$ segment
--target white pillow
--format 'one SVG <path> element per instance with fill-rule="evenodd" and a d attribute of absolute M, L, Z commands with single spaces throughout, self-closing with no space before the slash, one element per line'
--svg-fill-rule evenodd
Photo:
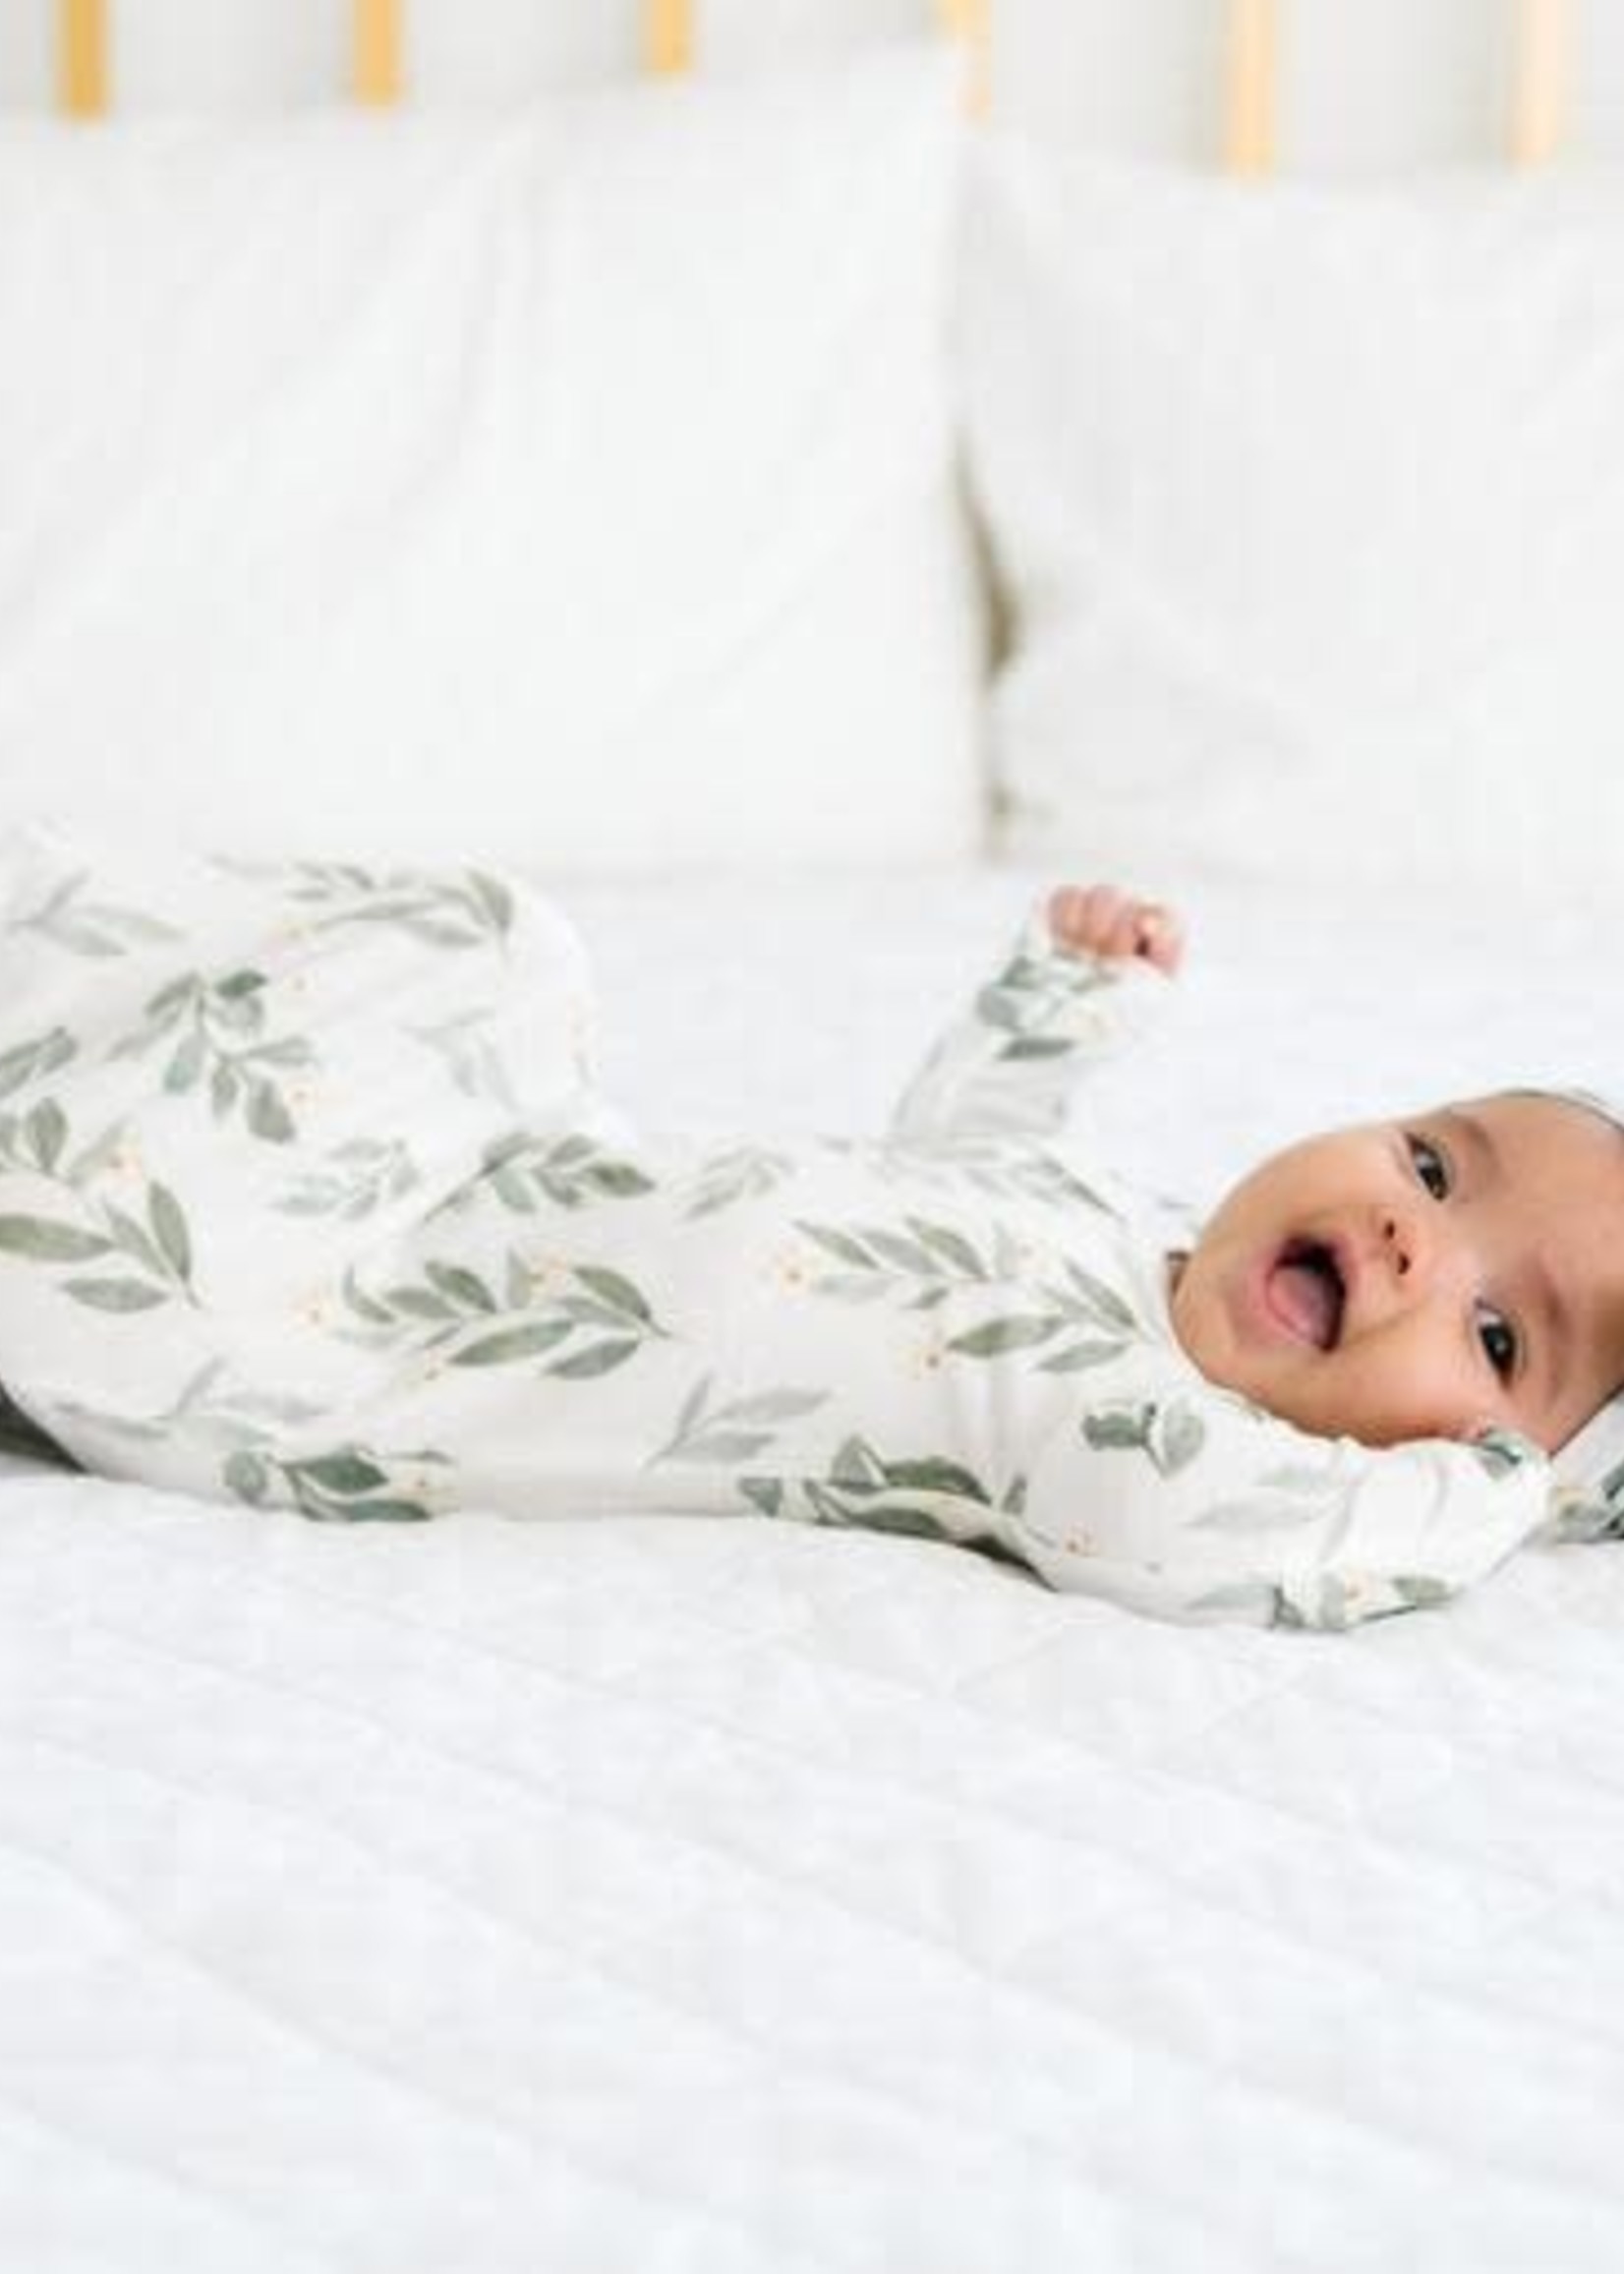
<path fill-rule="evenodd" d="M 1624 451 L 1619 447 L 1624 353 L 1624 193 L 1618 181 L 1452 177 L 1404 189 L 1259 185 L 1106 163 L 992 140 L 974 157 L 962 341 L 972 469 L 1015 619 L 1015 648 L 995 689 L 993 736 L 1006 847 L 1161 886 L 1220 873 L 1261 879 L 1289 871 L 1332 885 L 1612 884 L 1624 836 Z"/>
<path fill-rule="evenodd" d="M 0 148 L 0 820 L 27 810 L 264 850 L 491 856 L 558 869 L 746 859 L 955 857 L 975 845 L 981 818 L 974 730 L 980 645 L 946 412 L 945 307 L 958 149 L 953 59 L 942 42 L 789 79 L 616 90 L 482 121 L 423 117 L 6 127 Z"/>

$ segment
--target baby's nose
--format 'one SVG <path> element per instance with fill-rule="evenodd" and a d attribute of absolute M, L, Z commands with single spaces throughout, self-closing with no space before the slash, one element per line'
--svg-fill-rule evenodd
<path fill-rule="evenodd" d="M 1386 1211 L 1381 1218 L 1381 1235 L 1383 1250 L 1398 1280 L 1411 1288 L 1423 1281 L 1427 1270 L 1430 1254 L 1429 1241 L 1415 1218 L 1396 1211 Z"/>

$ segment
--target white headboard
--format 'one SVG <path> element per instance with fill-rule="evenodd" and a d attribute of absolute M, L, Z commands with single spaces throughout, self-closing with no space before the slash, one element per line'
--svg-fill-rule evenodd
<path fill-rule="evenodd" d="M 545 87 L 619 76 L 644 64 L 659 43 L 703 65 L 733 68 L 914 32 L 934 18 L 988 29 L 986 79 L 998 118 L 1081 146 L 1201 162 L 1276 156 L 1295 171 L 1340 172 L 1573 152 L 1624 157 L 1624 7 L 1616 0 L 0 0 L 0 109 L 40 110 L 59 101 L 66 80 L 82 105 L 110 93 L 120 109 L 214 109 L 321 103 L 354 88 L 358 51 L 371 49 L 375 91 L 386 84 L 397 51 L 402 87 L 413 100 L 459 104 L 509 101 Z M 407 29 L 398 51 L 389 26 L 404 9 Z"/>

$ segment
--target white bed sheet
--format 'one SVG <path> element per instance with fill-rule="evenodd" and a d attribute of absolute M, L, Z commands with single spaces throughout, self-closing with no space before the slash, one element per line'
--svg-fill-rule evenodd
<path fill-rule="evenodd" d="M 928 2274 L 1516 2268 L 1612 2274 L 1624 2242 L 1613 2113 L 1624 2098 L 1624 1552 L 1534 1551 L 1461 1604 L 1339 1637 L 1162 1627 L 927 1544 L 738 1519 L 329 1530 L 10 1465 L 0 1482 L 0 2258 L 32 2274 L 440 2274 L 448 2267 L 570 2274 Z M 1205 896 L 1176 1028 L 1106 1085 L 1104 1125 L 1150 1124 L 1162 1181 L 1200 1196 L 1254 1149 L 1310 1126 L 1513 1079 L 1608 1079 L 1621 919 L 1608 909 L 1324 908 L 1283 889 L 1266 905 Z M 1036 880 L 979 875 L 564 891 L 598 954 L 611 1085 L 646 1119 L 709 1126 L 871 1127 L 957 991 L 976 980 Z"/>

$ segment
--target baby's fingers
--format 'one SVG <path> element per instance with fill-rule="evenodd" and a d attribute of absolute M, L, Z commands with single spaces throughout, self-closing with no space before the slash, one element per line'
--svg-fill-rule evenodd
<path fill-rule="evenodd" d="M 1132 951 L 1169 975 L 1177 973 L 1184 958 L 1185 944 L 1183 925 L 1175 912 L 1157 904 L 1139 904 L 1135 918 L 1135 944 Z"/>
<path fill-rule="evenodd" d="M 1101 954 L 1110 952 L 1109 943 L 1115 923 L 1129 904 L 1123 894 L 1110 886 L 1097 885 L 1090 887 L 1069 886 L 1059 889 L 1050 900 L 1049 912 L 1051 928 L 1058 941 L 1072 950 Z"/>
<path fill-rule="evenodd" d="M 1127 959 L 1140 957 L 1170 974 L 1178 969 L 1184 951 L 1183 927 L 1172 911 L 1159 904 L 1137 900 L 1109 885 L 1087 887 L 1070 886 L 1059 889 L 1052 897 L 1048 908 L 1051 930 L 1058 943 L 1073 952 Z"/>

